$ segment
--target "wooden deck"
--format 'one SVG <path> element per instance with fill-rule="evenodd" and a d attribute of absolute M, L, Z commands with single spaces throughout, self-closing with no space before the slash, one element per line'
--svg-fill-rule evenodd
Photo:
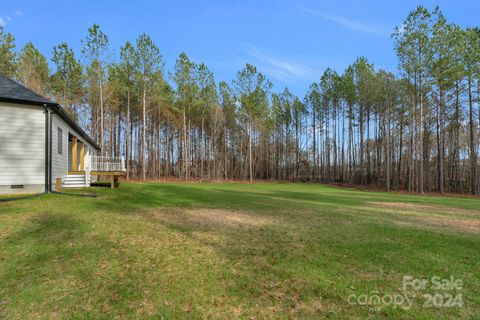
<path fill-rule="evenodd" d="M 91 171 L 90 174 L 92 176 L 110 176 L 111 187 L 112 189 L 116 188 L 119 184 L 118 180 L 120 176 L 126 175 L 125 174 L 125 172 L 121 171 Z M 69 171 L 68 174 L 71 175 L 85 175 L 85 171 Z"/>
<path fill-rule="evenodd" d="M 125 172 L 121 171 L 91 171 L 90 173 L 93 177 L 93 175 L 98 176 L 110 176 L 110 179 L 111 189 L 115 189 L 118 185 L 118 178 L 121 176 L 125 175 Z"/>

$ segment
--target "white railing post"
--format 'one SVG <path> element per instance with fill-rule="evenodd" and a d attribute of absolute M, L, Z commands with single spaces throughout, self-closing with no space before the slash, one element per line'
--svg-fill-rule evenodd
<path fill-rule="evenodd" d="M 90 185 L 89 181 L 90 175 L 90 171 L 92 163 L 92 158 L 90 154 L 89 154 L 85 157 L 86 159 L 85 177 L 85 181 L 86 187 L 89 187 Z"/>

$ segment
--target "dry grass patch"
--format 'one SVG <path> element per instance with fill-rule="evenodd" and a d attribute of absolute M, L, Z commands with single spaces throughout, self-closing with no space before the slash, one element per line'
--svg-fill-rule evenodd
<path fill-rule="evenodd" d="M 447 207 L 439 205 L 430 205 L 407 203 L 383 202 L 370 202 L 369 204 L 376 208 L 382 209 L 385 213 L 385 209 L 389 209 L 387 212 L 396 214 L 393 218 L 397 224 L 401 225 L 416 226 L 439 227 L 453 230 L 461 232 L 474 233 L 480 233 L 480 220 L 469 218 L 480 218 L 480 212 L 464 209 Z M 403 218 L 407 218 L 406 222 Z"/>
<path fill-rule="evenodd" d="M 200 208 L 196 209 L 174 208 L 157 208 L 155 209 L 143 210 L 142 215 L 167 223 L 178 224 L 179 222 L 186 223 L 190 225 L 205 226 L 249 227 L 260 227 L 275 224 L 273 217 L 268 217 L 243 211 L 230 210 L 224 209 L 216 209 Z"/>
<path fill-rule="evenodd" d="M 408 221 L 402 220 L 396 221 L 396 224 L 411 227 L 437 227 L 458 231 L 462 233 L 467 233 L 480 234 L 480 221 L 460 219 L 456 219 L 441 217 L 435 217 L 415 216 L 412 221 Z"/>
<path fill-rule="evenodd" d="M 432 204 L 422 204 L 410 203 L 388 202 L 370 202 L 367 204 L 377 207 L 387 209 L 401 210 L 410 211 L 421 212 L 430 211 L 452 213 L 458 213 L 465 214 L 472 213 L 472 211 L 464 209 L 448 207 Z"/>
<path fill-rule="evenodd" d="M 187 210 L 182 210 L 184 215 L 186 215 L 187 219 L 193 222 L 203 224 L 225 225 L 230 226 L 245 226 L 260 227 L 272 224 L 274 223 L 273 219 L 262 216 L 249 213 L 222 209 L 189 209 Z"/>
<path fill-rule="evenodd" d="M 427 217 L 423 216 L 425 217 L 420 217 L 416 218 L 416 220 L 427 224 L 431 226 L 435 226 L 454 230 L 458 231 L 479 234 L 480 232 L 480 221 L 460 219 L 456 219 L 443 217 Z"/>

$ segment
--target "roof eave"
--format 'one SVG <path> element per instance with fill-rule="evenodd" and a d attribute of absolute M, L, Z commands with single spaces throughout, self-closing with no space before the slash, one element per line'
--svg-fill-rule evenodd
<path fill-rule="evenodd" d="M 0 97 L 0 101 L 10 103 L 15 103 L 29 105 L 48 106 L 52 106 L 57 105 L 59 104 L 46 102 L 37 101 L 33 101 L 29 100 L 19 99 L 4 97 Z"/>

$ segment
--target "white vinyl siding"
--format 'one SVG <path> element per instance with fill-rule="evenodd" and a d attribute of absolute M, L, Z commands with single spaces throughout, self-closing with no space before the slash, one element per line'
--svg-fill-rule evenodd
<path fill-rule="evenodd" d="M 91 145 L 77 132 L 72 128 L 62 119 L 57 114 L 53 114 L 52 125 L 52 188 L 55 184 L 56 178 L 61 178 L 63 183 L 71 165 L 70 157 L 71 158 L 69 143 L 69 134 L 76 136 L 79 142 L 85 142 L 85 158 L 89 155 L 96 155 L 96 149 Z M 58 139 L 58 128 L 62 129 L 63 146 L 63 150 L 62 154 L 57 153 Z M 85 161 L 85 166 L 87 166 L 89 162 Z M 80 161 L 78 157 L 77 162 L 78 164 Z M 79 153 L 76 154 L 79 157 Z"/>
<path fill-rule="evenodd" d="M 44 190 L 45 180 L 45 117 L 44 108 L 40 106 L 32 106 L 0 102 L 0 193 L 19 193 L 23 189 L 11 189 L 11 185 L 25 185 L 24 192 L 40 192 Z M 69 152 L 68 143 L 69 133 L 74 135 L 81 141 L 85 143 L 85 155 L 96 155 L 96 149 L 91 145 L 62 119 L 52 111 L 51 143 L 52 167 L 52 188 L 55 188 L 56 178 L 61 178 L 63 182 L 68 173 L 69 159 Z M 62 129 L 62 153 L 58 154 L 58 128 Z M 86 161 L 85 166 L 90 162 Z"/>
<path fill-rule="evenodd" d="M 45 119 L 44 108 L 37 106 L 30 106 L 0 102 L 0 186 L 21 185 L 39 185 L 44 186 L 45 180 Z"/>
<path fill-rule="evenodd" d="M 52 189 L 55 185 L 56 178 L 61 178 L 62 182 L 63 181 L 68 172 L 68 137 L 69 127 L 57 114 L 53 114 L 52 117 Z M 60 155 L 58 152 L 58 131 L 59 127 L 62 131 L 62 152 Z"/>

